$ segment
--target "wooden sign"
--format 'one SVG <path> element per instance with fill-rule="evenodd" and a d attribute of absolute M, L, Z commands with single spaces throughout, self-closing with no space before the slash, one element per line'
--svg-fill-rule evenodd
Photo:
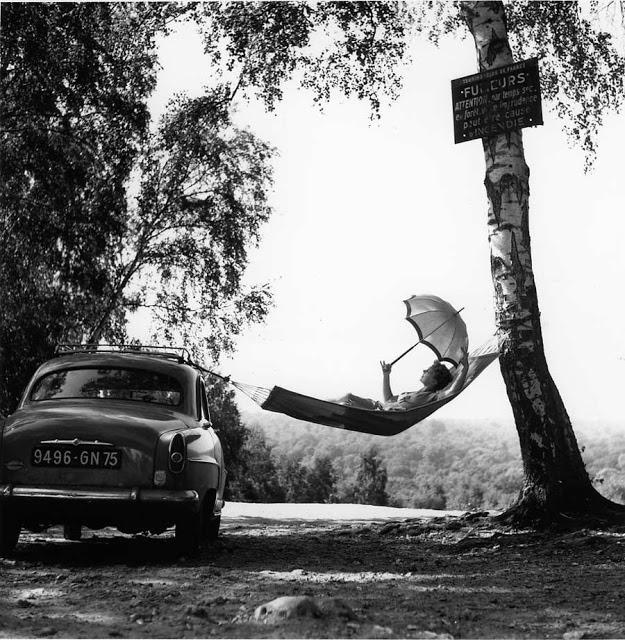
<path fill-rule="evenodd" d="M 527 127 L 543 124 L 539 77 L 538 58 L 526 60 L 451 81 L 453 106 L 455 143 L 494 136 Z"/>

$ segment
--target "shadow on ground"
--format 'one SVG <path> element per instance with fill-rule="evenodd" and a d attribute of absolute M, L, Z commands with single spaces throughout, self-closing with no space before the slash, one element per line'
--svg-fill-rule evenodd
<path fill-rule="evenodd" d="M 15 558 L 1 563 L 0 626 L 2 637 L 292 637 L 568 637 L 625 637 L 625 593 L 623 583 L 625 534 L 621 531 L 556 533 L 503 530 L 486 518 L 437 518 L 380 523 L 276 522 L 225 523 L 221 540 L 196 558 L 177 558 L 171 532 L 160 537 L 123 536 L 107 529 L 81 542 L 66 542 L 57 529 L 49 534 L 30 534 L 19 544 Z M 282 596 L 309 596 L 319 602 L 338 598 L 348 607 L 339 614 L 264 622 L 253 615 L 258 606 Z"/>

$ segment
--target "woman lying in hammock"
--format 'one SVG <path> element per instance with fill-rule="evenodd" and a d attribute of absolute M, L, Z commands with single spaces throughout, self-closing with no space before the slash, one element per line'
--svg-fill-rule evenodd
<path fill-rule="evenodd" d="M 424 370 L 420 380 L 423 387 L 417 391 L 400 393 L 399 395 L 393 395 L 390 384 L 390 373 L 393 366 L 381 361 L 383 376 L 383 392 L 384 402 L 363 398 L 350 393 L 334 401 L 341 404 L 371 410 L 398 411 L 405 411 L 438 400 L 455 393 L 462 388 L 467 374 L 468 366 L 468 352 L 465 348 L 461 361 L 453 374 L 440 361 L 435 361 L 428 369 Z"/>

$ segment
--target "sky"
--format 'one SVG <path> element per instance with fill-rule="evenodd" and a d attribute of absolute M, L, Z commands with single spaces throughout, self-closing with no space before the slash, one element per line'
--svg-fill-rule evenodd
<path fill-rule="evenodd" d="M 238 341 L 237 354 L 222 361 L 220 370 L 237 381 L 269 388 L 278 385 L 319 398 L 336 397 L 348 391 L 371 398 L 381 398 L 380 360 L 391 361 L 417 340 L 416 332 L 405 319 L 404 299 L 414 294 L 435 293 L 462 311 L 473 349 L 494 333 L 493 289 L 490 271 L 483 151 L 479 140 L 454 145 L 450 80 L 476 73 L 473 44 L 468 39 L 448 42 L 438 49 L 426 42 L 416 43 L 400 97 L 382 110 L 382 118 L 371 121 L 367 106 L 355 100 L 336 99 L 319 111 L 308 93 L 290 88 L 274 113 L 255 102 L 239 103 L 236 121 L 277 148 L 272 218 L 262 231 L 261 244 L 251 252 L 247 283 L 271 283 L 275 303 L 265 323 L 247 329 Z M 544 125 L 523 130 L 526 160 L 530 168 L 530 227 L 533 261 L 548 366 L 573 421 L 599 420 L 625 422 L 620 399 L 625 376 L 624 215 L 622 191 L 622 146 L 625 141 L 625 116 L 611 116 L 605 121 L 594 171 L 585 175 L 583 154 L 566 140 L 556 115 L 543 103 Z M 188 24 L 160 43 L 161 71 L 151 107 L 157 115 L 171 95 L 183 91 L 195 96 L 213 79 L 199 39 Z M 437 417 L 513 420 L 499 366 L 495 363 L 459 397 L 440 410 Z M 419 388 L 420 372 L 434 360 L 432 352 L 422 344 L 395 365 L 392 376 L 394 393 Z M 240 409 L 257 410 L 255 403 L 237 393 Z"/>

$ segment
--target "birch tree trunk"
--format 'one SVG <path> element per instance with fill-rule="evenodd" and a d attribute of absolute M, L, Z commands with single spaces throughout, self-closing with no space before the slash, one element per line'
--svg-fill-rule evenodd
<path fill-rule="evenodd" d="M 548 369 L 544 352 L 536 287 L 532 268 L 529 226 L 529 169 L 525 161 L 521 130 L 482 139 L 486 168 L 485 186 L 488 199 L 488 224 L 496 319 L 500 346 L 500 365 L 519 435 L 524 471 L 524 486 L 516 504 L 505 516 L 518 522 L 555 520 L 562 516 L 607 515 L 611 512 L 625 511 L 625 507 L 607 501 L 594 489 L 585 468 L 568 414 Z M 462 15 L 475 41 L 479 72 L 514 63 L 508 40 L 504 9 L 502 2 L 461 2 Z"/>

